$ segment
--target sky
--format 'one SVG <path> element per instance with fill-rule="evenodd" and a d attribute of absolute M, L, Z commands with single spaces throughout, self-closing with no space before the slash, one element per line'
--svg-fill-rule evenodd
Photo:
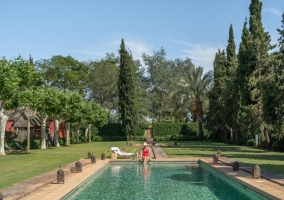
<path fill-rule="evenodd" d="M 245 19 L 249 17 L 249 6 L 252 0 L 145 0 L 141 1 L 125 0 L 52 0 L 43 1 L 35 0 L 1 0 L 0 22 L 1 26 L 0 37 L 0 56 L 12 59 L 21 56 L 27 60 L 31 54 L 34 61 L 50 58 L 55 55 L 70 56 L 79 61 L 99 60 L 105 57 L 107 53 L 114 53 L 117 57 L 122 37 L 127 49 L 131 51 L 134 59 L 139 59 L 143 65 L 142 54 L 150 55 L 164 48 L 167 53 L 167 59 L 181 59 L 190 58 L 195 66 L 202 66 L 206 72 L 213 69 L 213 63 L 216 51 L 225 49 L 228 43 L 229 27 L 233 25 L 235 42 L 238 50 L 243 26 Z M 262 21 L 265 31 L 269 32 L 272 44 L 276 44 L 280 36 L 276 29 L 281 27 L 282 14 L 284 10 L 284 0 L 262 0 Z"/>

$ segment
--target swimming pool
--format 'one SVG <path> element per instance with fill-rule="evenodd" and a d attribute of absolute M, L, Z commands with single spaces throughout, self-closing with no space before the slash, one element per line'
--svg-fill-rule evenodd
<path fill-rule="evenodd" d="M 175 163 L 177 162 L 160 162 L 162 163 L 151 162 L 149 165 L 137 164 L 137 162 L 125 163 L 118 163 L 109 164 L 101 170 L 93 175 L 86 181 L 63 198 L 63 200 L 76 199 L 84 200 L 93 199 L 150 199 L 209 199 L 228 199 L 233 200 L 237 199 L 260 200 L 265 198 L 247 188 L 242 187 L 241 185 L 230 180 L 226 181 L 226 178 L 221 174 L 215 173 L 202 164 L 185 162 Z"/>

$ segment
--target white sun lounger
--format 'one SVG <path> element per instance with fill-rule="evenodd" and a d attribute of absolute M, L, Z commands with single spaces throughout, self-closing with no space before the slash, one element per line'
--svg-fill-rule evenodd
<path fill-rule="evenodd" d="M 117 147 L 111 147 L 110 150 L 118 155 L 122 157 L 127 158 L 130 156 L 135 156 L 135 154 L 133 153 L 128 153 L 122 150 Z"/>

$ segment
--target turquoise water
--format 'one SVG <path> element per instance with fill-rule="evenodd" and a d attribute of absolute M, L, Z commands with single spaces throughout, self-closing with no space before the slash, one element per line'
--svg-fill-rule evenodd
<path fill-rule="evenodd" d="M 176 164 L 170 163 L 154 164 L 153 162 L 148 165 L 134 163 L 130 164 L 110 164 L 99 172 L 90 177 L 89 179 L 62 199 L 74 200 L 105 199 L 119 200 L 126 199 L 151 199 L 155 200 L 162 199 L 185 199 L 203 200 L 217 199 L 242 200 L 265 199 L 246 188 L 243 189 L 241 185 L 236 183 L 234 185 L 233 181 L 225 181 L 224 176 L 218 173 L 213 173 L 213 171 L 202 165 L 196 164 L 188 164 L 182 163 Z"/>

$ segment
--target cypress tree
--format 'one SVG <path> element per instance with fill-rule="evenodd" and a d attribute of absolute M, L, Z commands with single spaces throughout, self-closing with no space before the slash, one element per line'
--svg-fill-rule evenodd
<path fill-rule="evenodd" d="M 224 133 L 225 128 L 223 123 L 224 119 L 224 102 L 223 97 L 225 86 L 225 77 L 226 69 L 225 71 L 226 63 L 226 56 L 224 50 L 222 51 L 218 50 L 218 52 L 216 53 L 213 65 L 214 67 L 214 82 L 213 87 L 209 94 L 209 119 L 208 124 L 211 128 L 213 132 L 213 139 L 217 139 L 218 138 L 222 140 L 225 140 Z"/>
<path fill-rule="evenodd" d="M 233 134 L 233 129 L 237 128 L 236 127 L 235 120 L 235 116 L 237 105 L 237 101 L 236 101 L 238 90 L 235 83 L 236 81 L 237 57 L 236 52 L 236 47 L 234 39 L 233 27 L 231 23 L 229 30 L 229 35 L 228 44 L 226 50 L 227 55 L 226 70 L 226 78 L 225 82 L 226 82 L 225 86 L 226 86 L 224 93 L 224 104 L 225 109 L 224 116 L 224 121 L 226 125 L 230 130 L 230 138 L 233 143 L 234 139 Z M 236 137 L 235 140 L 237 139 Z"/>
<path fill-rule="evenodd" d="M 281 29 L 277 29 L 280 35 L 280 38 L 278 39 L 279 43 L 278 48 L 279 46 L 279 51 L 278 56 L 279 64 L 277 76 L 278 76 L 277 81 L 278 90 L 277 94 L 280 95 L 279 100 L 279 104 L 278 108 L 279 108 L 278 112 L 280 116 L 279 117 L 281 121 L 283 121 L 284 109 L 284 92 L 283 94 L 284 88 L 284 12 L 282 15 L 282 31 Z M 282 131 L 284 130 L 282 127 Z"/>
<path fill-rule="evenodd" d="M 129 140 L 133 140 L 134 131 L 137 120 L 136 94 L 135 89 L 135 74 L 134 65 L 132 60 L 132 56 L 129 53 L 125 48 L 124 40 L 122 39 L 119 52 L 120 56 L 120 65 L 118 85 L 119 95 L 119 111 L 121 116 L 122 126 L 123 131 L 129 138 Z"/>
<path fill-rule="evenodd" d="M 268 51 L 271 49 L 270 42 L 270 37 L 268 33 L 264 31 L 261 20 L 261 15 L 262 3 L 258 0 L 251 0 L 251 3 L 249 7 L 250 12 L 249 25 L 249 29 L 246 28 L 246 21 L 243 29 L 242 42 L 241 41 L 238 57 L 239 66 L 238 73 L 238 81 L 240 88 L 240 94 L 238 116 L 238 120 L 242 134 L 246 135 L 249 138 L 254 138 L 254 135 L 261 133 L 263 140 L 266 140 L 269 144 L 269 140 L 268 128 L 265 122 L 263 112 L 263 100 L 264 84 L 268 81 L 269 73 L 272 72 L 269 61 L 269 55 Z"/>
<path fill-rule="evenodd" d="M 253 69 L 251 65 L 251 55 L 250 48 L 252 41 L 252 36 L 249 31 L 247 27 L 247 19 L 246 19 L 243 26 L 242 34 L 241 39 L 242 39 L 240 44 L 239 47 L 238 56 L 237 54 L 238 63 L 236 79 L 236 83 L 238 87 L 237 107 L 236 119 L 237 117 L 237 123 L 240 131 L 243 136 L 246 136 L 249 132 L 249 127 L 251 115 L 251 111 L 249 106 L 251 103 L 250 91 L 249 84 L 249 78 L 253 72 Z"/>
<path fill-rule="evenodd" d="M 271 59 L 273 63 L 274 71 L 274 78 L 270 88 L 268 88 L 267 96 L 271 98 L 269 99 L 268 97 L 266 102 L 270 103 L 270 107 L 268 107 L 265 111 L 271 115 L 270 120 L 274 127 L 274 133 L 277 139 L 281 139 L 284 140 L 284 123 L 283 119 L 284 115 L 284 92 L 283 94 L 284 88 L 284 12 L 282 15 L 282 29 L 277 29 L 277 30 L 280 35 L 279 39 L 278 40 L 278 44 L 279 50 L 273 54 L 273 58 Z M 272 90 L 274 95 L 272 97 Z M 270 89 L 270 94 L 269 92 Z"/>
<path fill-rule="evenodd" d="M 253 42 L 251 47 L 252 60 L 252 64 L 254 68 L 254 72 L 249 80 L 251 91 L 252 102 L 253 102 L 251 106 L 253 114 L 252 123 L 252 131 L 253 135 L 261 132 L 262 140 L 270 144 L 270 136 L 269 132 L 271 129 L 267 124 L 264 118 L 263 107 L 264 109 L 264 85 L 269 82 L 270 73 L 272 72 L 271 66 L 269 62 L 269 53 L 268 53 L 271 48 L 270 41 L 270 37 L 268 33 L 264 31 L 261 20 L 261 15 L 262 3 L 257 0 L 252 0 L 250 7 L 250 27 L 249 29 L 253 37 Z"/>

